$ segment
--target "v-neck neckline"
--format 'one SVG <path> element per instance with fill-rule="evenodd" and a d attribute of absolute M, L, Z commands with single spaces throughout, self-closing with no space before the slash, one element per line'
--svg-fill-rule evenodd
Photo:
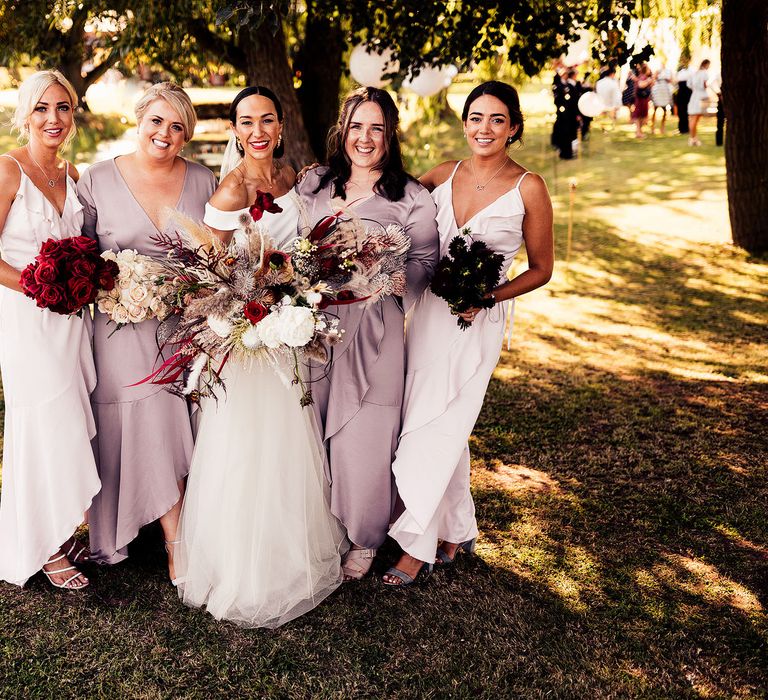
<path fill-rule="evenodd" d="M 456 167 L 449 180 L 444 183 L 449 185 L 449 190 L 451 213 L 455 227 L 459 231 L 467 227 L 469 223 L 482 213 L 488 209 L 510 193 L 518 189 L 519 179 L 514 187 L 501 194 L 479 210 L 465 221 L 463 225 L 459 226 L 457 222 L 454 204 L 454 198 L 453 183 L 456 172 L 463 161 L 460 161 Z"/>
<path fill-rule="evenodd" d="M 117 165 L 116 161 L 119 156 L 112 159 L 112 163 L 123 185 L 130 195 L 133 200 L 157 233 L 162 235 L 164 233 L 153 220 L 140 202 L 127 182 L 127 181 Z M 178 210 L 184 195 L 186 187 L 189 168 L 187 161 L 182 158 L 185 168 L 181 191 L 177 200 L 173 207 Z"/>
<path fill-rule="evenodd" d="M 58 207 L 33 180 L 24 169 L 20 162 L 12 156 L 8 155 L 10 158 L 16 162 L 23 176 L 27 178 L 32 186 L 40 193 L 44 200 L 48 202 L 53 209 L 60 221 L 62 221 L 68 203 L 70 190 L 69 179 L 70 176 L 68 171 L 69 165 L 65 165 L 66 170 L 64 183 L 65 187 L 65 196 L 63 205 L 61 211 L 60 211 Z"/>

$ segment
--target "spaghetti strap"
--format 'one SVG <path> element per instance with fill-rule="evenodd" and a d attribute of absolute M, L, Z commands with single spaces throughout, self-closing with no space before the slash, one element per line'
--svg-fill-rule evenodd
<path fill-rule="evenodd" d="M 452 180 L 459 167 L 463 161 L 459 160 L 453 170 L 449 179 L 450 180 Z"/>
<path fill-rule="evenodd" d="M 515 187 L 512 189 L 519 189 L 521 183 L 525 177 L 525 176 L 529 174 L 530 171 L 524 171 L 522 175 L 519 178 L 517 182 Z"/>
<path fill-rule="evenodd" d="M 22 174 L 25 174 L 23 169 L 19 161 L 9 154 L 2 154 L 2 157 L 6 157 L 11 159 L 11 160 L 15 162 Z"/>

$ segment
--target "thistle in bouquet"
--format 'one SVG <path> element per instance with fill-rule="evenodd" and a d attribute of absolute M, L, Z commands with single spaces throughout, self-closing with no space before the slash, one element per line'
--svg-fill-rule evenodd
<path fill-rule="evenodd" d="M 101 290 L 96 299 L 97 308 L 120 328 L 128 324 L 135 324 L 151 318 L 165 319 L 170 313 L 172 309 L 164 302 L 164 298 L 171 295 L 173 288 L 162 279 L 163 266 L 147 256 L 139 254 L 134 249 L 125 249 L 118 252 L 110 250 L 104 251 L 100 256 L 106 261 L 110 261 L 118 267 L 118 273 L 115 286 L 110 290 Z"/>
<path fill-rule="evenodd" d="M 84 307 L 94 302 L 100 290 L 109 291 L 115 287 L 118 268 L 114 262 L 102 259 L 99 255 L 97 243 L 88 237 L 81 235 L 62 239 L 49 239 L 44 242 L 35 260 L 22 271 L 20 282 L 25 295 L 35 300 L 37 306 L 64 315 L 81 315 Z"/>
<path fill-rule="evenodd" d="M 430 286 L 432 293 L 446 301 L 453 314 L 461 314 L 472 308 L 491 308 L 495 301 L 485 296 L 498 285 L 504 260 L 503 255 L 496 253 L 483 242 L 472 239 L 470 228 L 465 228 L 449 242 L 448 254 L 440 259 Z M 471 322 L 459 317 L 456 323 L 463 331 L 471 327 Z"/>
<path fill-rule="evenodd" d="M 357 303 L 369 305 L 388 295 L 403 296 L 406 291 L 406 258 L 411 242 L 400 225 L 383 226 L 375 221 L 361 219 L 343 200 L 333 200 L 332 205 L 339 212 L 322 220 L 293 243 L 292 259 L 297 275 L 297 282 L 321 309 L 334 305 Z"/>

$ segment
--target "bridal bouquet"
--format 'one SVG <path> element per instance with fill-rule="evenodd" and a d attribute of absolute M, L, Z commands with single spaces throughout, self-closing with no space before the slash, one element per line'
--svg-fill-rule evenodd
<path fill-rule="evenodd" d="M 432 293 L 446 301 L 454 314 L 462 313 L 471 308 L 491 308 L 495 303 L 484 296 L 498 284 L 504 259 L 503 255 L 494 252 L 482 241 L 476 241 L 471 239 L 471 229 L 465 228 L 449 242 L 448 255 L 442 257 L 438 264 L 430 286 Z M 472 323 L 459 317 L 456 324 L 463 330 L 469 328 Z M 467 238 L 472 240 L 471 244 L 467 246 Z"/>
<path fill-rule="evenodd" d="M 131 249 L 125 249 L 116 253 L 111 250 L 104 251 L 100 256 L 105 260 L 114 262 L 119 270 L 114 288 L 107 290 L 100 290 L 96 298 L 97 309 L 108 316 L 119 328 L 129 323 L 139 323 L 145 320 L 157 317 L 161 320 L 169 315 L 170 309 L 162 300 L 172 292 L 171 286 L 159 282 L 162 266 L 149 257 L 142 255 Z"/>
<path fill-rule="evenodd" d="M 404 261 L 410 239 L 401 231 L 379 228 L 378 232 L 370 230 L 359 219 L 344 223 L 334 216 L 322 221 L 295 243 L 292 254 L 278 250 L 264 229 L 257 224 L 253 209 L 269 211 L 271 196 L 259 192 L 260 204 L 241 216 L 240 227 L 231 243 L 225 247 L 210 230 L 181 215 L 176 216 L 177 234 L 156 239 L 167 251 L 160 273 L 153 278 L 162 302 L 172 313 L 161 322 L 158 335 L 161 344 L 176 350 L 146 381 L 169 385 L 170 390 L 196 401 L 202 396 L 213 396 L 217 386 L 224 386 L 220 375 L 226 361 L 266 361 L 281 374 L 287 362 L 292 368 L 292 383 L 301 385 L 303 406 L 313 403 L 311 393 L 300 378 L 299 356 L 323 362 L 329 357 L 326 348 L 341 341 L 343 334 L 336 319 L 330 320 L 322 310 L 333 304 L 373 301 L 385 294 L 404 292 Z"/>
<path fill-rule="evenodd" d="M 109 291 L 115 287 L 119 267 L 112 261 L 103 259 L 99 256 L 97 243 L 88 237 L 80 235 L 62 239 L 49 239 L 44 242 L 34 262 L 28 265 L 21 273 L 21 286 L 26 296 L 35 299 L 37 306 L 64 315 L 81 315 L 83 307 L 94 302 L 100 290 Z"/>

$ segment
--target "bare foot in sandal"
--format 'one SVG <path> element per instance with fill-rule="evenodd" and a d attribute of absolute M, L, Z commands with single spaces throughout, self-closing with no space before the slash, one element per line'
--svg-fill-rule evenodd
<path fill-rule="evenodd" d="M 344 582 L 348 582 L 362 579 L 369 571 L 376 556 L 377 550 L 369 548 L 361 548 L 354 544 L 342 560 L 342 570 L 344 574 Z"/>

